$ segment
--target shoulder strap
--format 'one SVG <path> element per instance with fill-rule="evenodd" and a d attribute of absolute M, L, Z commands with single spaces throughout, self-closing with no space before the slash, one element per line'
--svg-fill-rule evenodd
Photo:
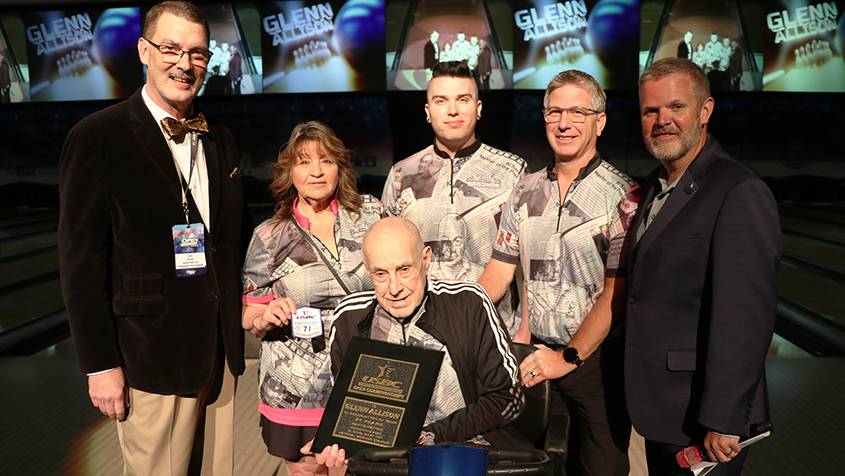
<path fill-rule="evenodd" d="M 347 295 L 352 293 L 344 281 L 342 280 L 333 266 L 322 252 L 320 247 L 311 238 L 310 233 L 303 229 L 295 217 L 291 217 L 291 220 L 295 225 L 302 235 L 315 250 L 318 255 L 331 272 L 334 277 Z"/>

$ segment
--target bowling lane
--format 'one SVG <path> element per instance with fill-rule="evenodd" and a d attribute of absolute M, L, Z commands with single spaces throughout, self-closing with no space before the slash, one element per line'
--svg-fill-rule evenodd
<path fill-rule="evenodd" d="M 59 280 L 56 279 L 23 289 L 13 293 L 0 296 L 0 332 L 5 331 L 34 320 L 40 317 L 59 311 L 65 307 Z M 0 269 L 0 275 L 5 276 L 5 272 Z"/>
<path fill-rule="evenodd" d="M 804 233 L 808 233 L 822 238 L 839 242 L 845 242 L 845 226 L 834 226 L 828 223 L 821 222 L 808 218 L 793 216 L 781 215 L 781 224 L 785 229 L 798 230 Z"/>
<path fill-rule="evenodd" d="M 830 207 L 809 205 L 790 203 L 779 203 L 778 206 L 782 214 L 805 217 L 811 219 L 830 223 L 836 226 L 845 226 L 845 212 L 841 209 Z"/>
<path fill-rule="evenodd" d="M 778 276 L 778 292 L 780 296 L 800 305 L 840 325 L 845 327 L 845 298 L 843 293 L 845 286 L 801 268 L 783 264 L 780 269 Z"/>
<path fill-rule="evenodd" d="M 845 272 L 845 248 L 828 243 L 821 243 L 802 236 L 794 236 L 784 232 L 783 239 L 783 246 L 784 252 L 793 254 L 802 258 Z"/>

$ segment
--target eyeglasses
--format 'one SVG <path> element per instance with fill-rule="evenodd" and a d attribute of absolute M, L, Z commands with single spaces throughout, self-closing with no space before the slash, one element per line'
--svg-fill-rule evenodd
<path fill-rule="evenodd" d="M 213 52 L 203 49 L 185 50 L 176 46 L 168 45 L 160 45 L 156 44 L 144 37 L 144 40 L 154 47 L 159 50 L 163 57 L 163 62 L 170 64 L 175 64 L 179 62 L 183 56 L 187 53 L 191 63 L 197 66 L 205 67 L 209 62 Z"/>
<path fill-rule="evenodd" d="M 590 108 L 578 107 L 562 108 L 554 107 L 543 108 L 543 112 L 546 123 L 555 123 L 560 121 L 562 115 L 565 114 L 572 123 L 584 123 L 589 115 L 601 113 L 598 111 Z"/>

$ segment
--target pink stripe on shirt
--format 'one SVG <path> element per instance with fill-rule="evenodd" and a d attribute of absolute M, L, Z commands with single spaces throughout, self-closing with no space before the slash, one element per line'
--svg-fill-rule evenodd
<path fill-rule="evenodd" d="M 252 296 L 244 295 L 241 300 L 246 303 L 259 304 L 265 304 L 270 302 L 274 300 L 274 294 L 270 294 L 265 296 Z"/>
<path fill-rule="evenodd" d="M 270 420 L 276 423 L 292 426 L 319 426 L 321 420 L 325 409 L 324 408 L 306 409 L 286 409 L 270 407 L 259 401 L 258 411 Z"/>

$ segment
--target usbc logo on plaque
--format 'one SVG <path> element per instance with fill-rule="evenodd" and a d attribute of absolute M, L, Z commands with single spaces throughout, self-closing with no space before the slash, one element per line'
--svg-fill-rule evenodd
<path fill-rule="evenodd" d="M 401 402 L 408 402 L 419 367 L 419 364 L 369 355 L 361 353 L 349 387 L 349 392 L 378 397 Z"/>
<path fill-rule="evenodd" d="M 350 455 L 369 447 L 411 446 L 417 441 L 424 422 L 436 381 L 444 356 L 443 352 L 388 343 L 355 336 L 349 343 L 339 369 L 313 444 L 316 449 L 337 443 Z"/>

